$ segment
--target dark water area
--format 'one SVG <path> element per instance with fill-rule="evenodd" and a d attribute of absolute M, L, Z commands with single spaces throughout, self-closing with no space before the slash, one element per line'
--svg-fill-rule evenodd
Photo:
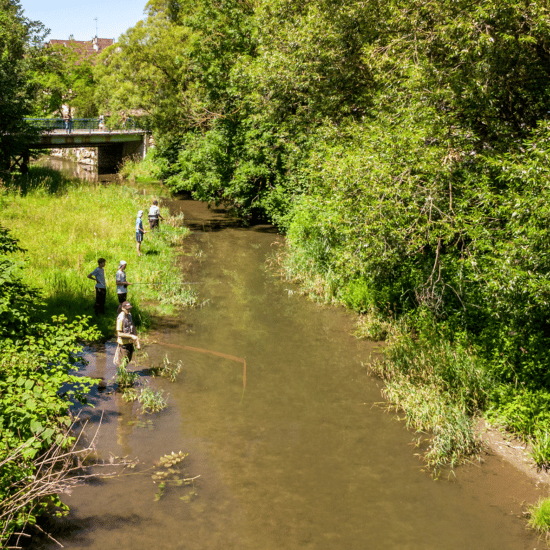
<path fill-rule="evenodd" d="M 148 357 L 141 362 L 141 375 L 149 379 L 147 367 L 167 358 L 184 366 L 175 383 L 159 377 L 150 380 L 151 387 L 168 392 L 168 408 L 158 414 L 140 415 L 138 403 L 126 403 L 114 390 L 113 342 L 89 352 L 86 375 L 103 378 L 108 388 L 92 394 L 94 408 L 83 411 L 91 434 L 102 415 L 97 451 L 104 461 L 137 460 L 134 469 L 104 468 L 122 474 L 79 487 L 65 500 L 72 512 L 52 532 L 66 549 L 307 550 L 432 550 L 524 550 L 544 547 L 526 527 L 524 502 L 533 502 L 539 496 L 530 480 L 496 457 L 457 469 L 455 476 L 434 481 L 423 469 L 412 442 L 413 436 L 396 417 L 381 408 L 381 382 L 369 376 L 364 366 L 378 345 L 351 337 L 354 316 L 343 309 L 319 306 L 298 295 L 296 287 L 278 278 L 265 263 L 281 245 L 282 238 L 268 224 L 244 228 L 222 213 L 195 202 L 182 200 L 171 202 L 172 212 L 182 211 L 192 232 L 181 260 L 186 279 L 196 281 L 203 307 L 182 311 L 174 318 L 160 319 L 146 346 Z M 160 500 L 154 500 L 159 487 L 151 478 L 155 460 L 170 452 L 187 452 L 185 475 L 196 478 L 194 494 L 185 487 L 169 487 Z M 246 378 L 240 360 L 178 348 L 183 345 L 246 359 Z M 58 548 L 52 541 L 40 548 Z"/>

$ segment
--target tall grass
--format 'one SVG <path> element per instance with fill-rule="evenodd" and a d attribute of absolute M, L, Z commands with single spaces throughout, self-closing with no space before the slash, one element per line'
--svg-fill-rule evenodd
<path fill-rule="evenodd" d="M 154 180 L 158 180 L 161 178 L 163 170 L 162 163 L 166 163 L 165 159 L 157 158 L 155 149 L 150 149 L 146 155 L 145 159 L 136 161 L 130 158 L 125 160 L 120 170 L 122 177 L 138 181 Z"/>
<path fill-rule="evenodd" d="M 369 371 L 386 381 L 382 392 L 390 407 L 403 412 L 408 428 L 426 435 L 428 446 L 423 453 L 423 460 L 436 474 L 444 467 L 453 467 L 480 452 L 482 443 L 474 428 L 474 418 L 485 406 L 491 381 L 474 354 L 458 344 L 453 344 L 438 333 L 436 325 L 426 319 L 420 322 L 421 330 L 414 333 L 404 320 L 397 321 L 381 314 L 377 308 L 367 303 L 358 306 L 349 299 L 349 285 L 330 270 L 323 261 L 324 248 L 310 239 L 304 239 L 298 246 L 287 247 L 272 260 L 285 278 L 299 284 L 301 292 L 318 301 L 326 303 L 340 303 L 364 313 L 359 317 L 354 335 L 358 337 L 386 341 L 384 360 L 376 360 L 369 364 Z"/>
<path fill-rule="evenodd" d="M 481 448 L 481 441 L 475 432 L 473 419 L 484 407 L 491 381 L 475 357 L 466 349 L 442 339 L 436 332 L 428 329 L 419 337 L 414 337 L 404 324 L 395 324 L 389 334 L 383 362 L 378 360 L 369 365 L 369 370 L 386 381 L 382 394 L 397 409 L 403 411 L 408 427 L 418 432 L 430 434 L 430 444 L 424 455 L 425 463 L 436 472 L 447 464 L 453 467 L 479 452 Z"/>
<path fill-rule="evenodd" d="M 547 542 L 550 540 L 550 498 L 538 500 L 540 501 L 529 508 L 529 526 L 537 531 L 545 538 Z"/>
<path fill-rule="evenodd" d="M 116 184 L 104 185 L 87 183 L 64 177 L 55 171 L 44 168 L 32 167 L 28 176 L 19 176 L 8 182 L 4 182 L 0 191 L 0 224 L 8 227 L 27 252 L 20 258 L 27 263 L 22 273 L 26 283 L 41 289 L 44 295 L 47 316 L 63 312 L 70 318 L 76 315 L 93 313 L 94 283 L 86 276 L 96 268 L 99 256 L 107 260 L 105 271 L 108 290 L 105 316 L 97 318 L 97 323 L 105 336 L 112 335 L 118 302 L 116 294 L 115 276 L 120 260 L 127 261 L 127 281 L 138 284 L 128 287 L 128 298 L 134 306 L 133 315 L 136 323 L 147 326 L 150 321 L 149 310 L 167 314 L 177 306 L 195 305 L 196 297 L 193 290 L 181 285 L 182 275 L 177 263 L 177 247 L 190 232 L 182 224 L 181 216 L 174 220 L 164 212 L 167 222 L 162 224 L 160 231 L 146 234 L 142 246 L 142 257 L 137 256 L 135 238 L 135 218 L 138 210 L 144 210 L 144 225 L 147 231 L 147 212 L 153 197 L 154 187 L 138 193 L 135 188 Z"/>

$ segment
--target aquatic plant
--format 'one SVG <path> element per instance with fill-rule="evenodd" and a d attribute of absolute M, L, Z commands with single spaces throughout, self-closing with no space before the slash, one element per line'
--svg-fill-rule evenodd
<path fill-rule="evenodd" d="M 177 363 L 174 363 L 169 360 L 167 354 L 163 359 L 163 363 L 157 367 L 154 367 L 153 371 L 155 375 L 161 376 L 167 378 L 172 382 L 176 382 L 175 381 L 182 368 L 183 364 L 181 360 L 178 360 Z"/>
<path fill-rule="evenodd" d="M 137 389 L 133 387 L 124 387 L 122 390 L 122 398 L 127 402 L 132 402 L 138 399 L 138 394 L 139 396 Z"/>
<path fill-rule="evenodd" d="M 154 499 L 156 501 L 160 500 L 165 494 L 166 488 L 170 486 L 175 487 L 190 487 L 191 489 L 179 497 L 182 500 L 187 501 L 196 495 L 196 491 L 194 481 L 201 476 L 187 477 L 184 471 L 184 466 L 183 461 L 189 455 L 181 451 L 177 453 L 166 454 L 154 463 L 159 468 L 152 474 L 151 478 L 154 483 L 160 483 Z"/>
<path fill-rule="evenodd" d="M 123 361 L 118 367 L 114 378 L 119 390 L 121 391 L 130 388 L 132 388 L 135 382 L 139 377 L 138 373 L 132 372 L 127 370 L 127 361 Z"/>
<path fill-rule="evenodd" d="M 162 411 L 167 405 L 167 400 L 163 396 L 163 390 L 155 391 L 149 386 L 144 386 L 141 390 L 137 398 L 141 406 L 141 413 L 152 413 Z"/>

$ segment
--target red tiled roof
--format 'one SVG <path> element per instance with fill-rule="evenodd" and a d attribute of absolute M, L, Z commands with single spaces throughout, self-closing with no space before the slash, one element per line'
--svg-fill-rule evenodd
<path fill-rule="evenodd" d="M 49 45 L 63 45 L 69 47 L 74 47 L 80 49 L 87 55 L 91 55 L 96 53 L 100 53 L 101 51 L 114 43 L 114 39 L 102 38 L 97 38 L 92 40 L 86 41 L 69 40 L 53 39 L 49 41 Z M 94 47 L 97 43 L 97 49 Z"/>

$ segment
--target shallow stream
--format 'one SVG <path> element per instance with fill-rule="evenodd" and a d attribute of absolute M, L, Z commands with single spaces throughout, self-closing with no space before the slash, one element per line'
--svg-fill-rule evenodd
<path fill-rule="evenodd" d="M 169 393 L 167 410 L 151 415 L 138 415 L 138 403 L 127 404 L 113 391 L 113 343 L 88 353 L 87 375 L 103 378 L 108 388 L 91 396 L 95 409 L 87 411 L 89 433 L 103 414 L 97 449 L 104 460 L 137 459 L 137 465 L 118 476 L 78 487 L 67 500 L 72 512 L 55 534 L 66 549 L 307 550 L 466 550 L 518 550 L 544 547 L 525 527 L 523 501 L 531 502 L 538 497 L 530 481 L 508 464 L 488 455 L 484 463 L 459 468 L 454 476 L 433 481 L 416 455 L 412 435 L 396 417 L 381 408 L 380 382 L 368 375 L 364 367 L 377 345 L 352 338 L 353 315 L 341 309 L 319 306 L 298 295 L 296 288 L 270 272 L 265 260 L 280 247 L 281 237 L 267 224 L 243 229 L 223 213 L 192 201 L 173 201 L 172 211 L 182 211 L 192 232 L 182 262 L 186 279 L 195 282 L 204 307 L 182 311 L 177 317 L 162 321 L 151 335 L 143 368 L 160 363 L 166 354 L 172 362 L 182 361 L 184 367 L 175 383 L 156 377 L 150 384 Z M 171 451 L 188 453 L 184 475 L 195 478 L 194 487 L 168 487 L 160 499 L 154 500 L 160 486 L 151 479 L 153 462 Z M 242 361 L 176 347 L 195 347 L 246 360 L 246 374 Z"/>

